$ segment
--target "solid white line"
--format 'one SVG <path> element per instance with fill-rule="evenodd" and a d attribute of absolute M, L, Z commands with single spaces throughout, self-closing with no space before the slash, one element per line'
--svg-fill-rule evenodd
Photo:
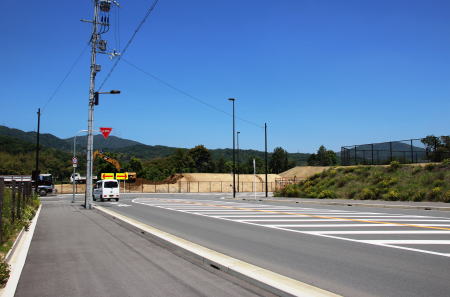
<path fill-rule="evenodd" d="M 317 219 L 311 218 L 313 219 L 305 218 L 303 219 L 250 219 L 234 220 L 237 221 L 256 222 L 306 222 L 325 221 L 330 221 L 341 222 L 341 220 L 331 219 Z"/>
<path fill-rule="evenodd" d="M 350 227 L 381 227 L 379 226 L 381 225 L 372 223 L 373 224 L 368 223 L 370 224 L 275 224 L 261 225 L 259 226 L 278 227 L 293 227 L 300 228 L 298 227 L 305 228 L 311 228 L 324 227 L 329 228 Z M 396 226 L 398 225 L 392 224 L 384 224 L 381 226 Z"/>
<path fill-rule="evenodd" d="M 346 231 L 340 230 L 342 231 L 309 231 L 306 233 L 315 235 L 318 234 L 343 234 L 341 235 L 348 234 L 354 234 L 358 235 L 371 234 L 429 234 L 431 235 L 434 234 L 450 234 L 450 231 L 436 231 L 432 230 L 428 231 L 412 231 L 410 230 L 404 231 L 397 230 L 399 231 L 372 231 L 374 230 L 368 231 Z"/>
<path fill-rule="evenodd" d="M 362 242 L 376 244 L 393 245 L 405 245 L 409 244 L 414 245 L 450 245 L 450 240 L 361 240 Z"/>

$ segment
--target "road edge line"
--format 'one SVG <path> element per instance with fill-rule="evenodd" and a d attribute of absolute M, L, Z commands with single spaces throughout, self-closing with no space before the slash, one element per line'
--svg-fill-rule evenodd
<path fill-rule="evenodd" d="M 194 263 L 204 265 L 215 268 L 244 280 L 258 287 L 280 296 L 289 296 L 334 297 L 341 296 L 296 280 L 234 258 L 207 248 L 158 229 L 116 212 L 97 205 L 93 207 L 101 213 L 125 224 L 133 230 L 131 231 L 136 231 L 142 235 L 146 235 L 152 240 Z"/>
<path fill-rule="evenodd" d="M 24 231 L 22 235 L 16 241 L 13 245 L 16 245 L 15 249 L 10 256 L 10 258 L 7 262 L 11 268 L 10 276 L 6 285 L 3 289 L 0 290 L 0 297 L 14 297 L 17 287 L 28 253 L 35 230 L 42 206 L 41 203 L 33 219 L 32 220 L 28 231 Z"/>

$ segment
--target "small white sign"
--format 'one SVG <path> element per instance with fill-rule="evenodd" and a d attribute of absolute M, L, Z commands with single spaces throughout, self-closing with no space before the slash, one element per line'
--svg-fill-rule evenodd
<path fill-rule="evenodd" d="M 72 159 L 72 163 L 75 165 L 78 163 L 77 157 L 73 157 Z M 77 166 L 73 166 L 75 167 Z"/>

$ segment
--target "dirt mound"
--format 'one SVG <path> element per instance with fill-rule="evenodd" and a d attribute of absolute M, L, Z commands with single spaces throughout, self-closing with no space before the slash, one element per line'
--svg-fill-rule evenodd
<path fill-rule="evenodd" d="M 282 173 L 280 173 L 280 176 L 284 178 L 294 178 L 300 180 L 306 179 L 314 175 L 315 174 L 320 173 L 330 168 L 331 167 L 323 166 L 298 166 L 293 168 L 292 168 Z"/>

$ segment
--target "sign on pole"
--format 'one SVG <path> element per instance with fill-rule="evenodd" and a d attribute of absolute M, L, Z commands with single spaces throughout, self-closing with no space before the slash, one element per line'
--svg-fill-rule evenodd
<path fill-rule="evenodd" d="M 116 173 L 116 179 L 119 180 L 127 180 L 128 178 L 128 173 Z"/>
<path fill-rule="evenodd" d="M 107 139 L 110 134 L 112 130 L 112 128 L 108 127 L 100 127 L 100 129 L 99 127 L 100 131 L 103 135 L 104 139 Z"/>
<path fill-rule="evenodd" d="M 78 161 L 76 157 L 73 157 L 72 160 L 73 167 L 76 168 L 78 163 Z"/>
<path fill-rule="evenodd" d="M 101 175 L 101 179 L 105 180 L 108 179 L 114 179 L 114 173 L 102 173 Z"/>

